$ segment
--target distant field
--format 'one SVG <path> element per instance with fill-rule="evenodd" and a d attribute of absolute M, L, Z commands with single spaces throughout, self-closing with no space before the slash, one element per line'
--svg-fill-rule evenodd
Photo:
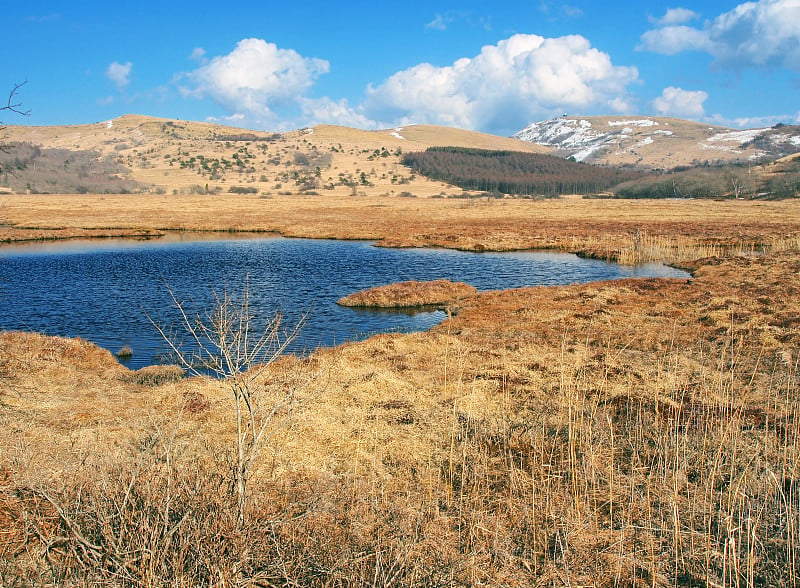
<path fill-rule="evenodd" d="M 512 250 L 542 248 L 580 252 L 597 257 L 629 260 L 631 252 L 639 259 L 662 258 L 668 260 L 697 256 L 699 248 L 712 244 L 743 248 L 760 247 L 796 234 L 800 227 L 800 210 L 793 201 L 778 202 L 665 200 L 653 201 L 584 200 L 572 198 L 542 201 L 481 199 L 475 200 L 387 197 L 311 196 L 277 196 L 266 198 L 250 194 L 204 195 L 0 195 L 0 241 L 156 232 L 160 230 L 241 231 L 269 232 L 292 237 L 367 239 L 376 240 L 386 246 L 437 246 L 468 250 Z"/>

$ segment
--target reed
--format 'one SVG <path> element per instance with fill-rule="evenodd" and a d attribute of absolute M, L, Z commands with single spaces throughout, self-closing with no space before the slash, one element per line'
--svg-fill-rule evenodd
<path fill-rule="evenodd" d="M 628 243 L 615 251 L 609 250 L 607 257 L 627 266 L 651 262 L 673 263 L 726 255 L 743 256 L 763 255 L 800 248 L 800 235 L 770 236 L 762 240 L 741 241 L 730 243 L 710 242 L 697 237 L 683 236 L 679 237 L 649 234 L 645 232 L 638 231 L 628 236 Z"/>

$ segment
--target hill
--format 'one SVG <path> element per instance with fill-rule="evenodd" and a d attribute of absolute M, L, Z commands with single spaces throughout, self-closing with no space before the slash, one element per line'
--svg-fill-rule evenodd
<path fill-rule="evenodd" d="M 620 166 L 632 165 L 656 169 L 670 169 L 681 166 L 772 160 L 800 151 L 800 126 L 778 126 L 771 128 L 736 130 L 678 119 L 658 117 L 617 117 L 563 117 L 534 123 L 517 133 L 514 138 L 554 149 L 557 154 L 582 162 Z"/>
<path fill-rule="evenodd" d="M 344 127 L 325 125 L 283 133 L 260 132 L 214 124 L 153 118 L 137 115 L 128 115 L 108 121 L 89 125 L 43 127 L 11 125 L 4 130 L 3 143 L 19 146 L 0 157 L 0 186 L 7 190 L 55 193 L 81 191 L 89 185 L 93 192 L 114 192 L 117 179 L 126 181 L 124 191 L 173 194 L 208 193 L 257 193 L 262 195 L 310 193 L 385 195 L 408 193 L 418 196 L 437 195 L 460 189 L 413 174 L 401 164 L 402 153 L 443 145 L 540 153 L 548 149 L 522 141 L 457 129 L 424 125 L 378 131 L 366 131 Z M 64 165 L 74 152 L 80 152 L 82 161 L 99 163 L 79 170 L 73 166 L 76 176 L 43 174 L 43 160 L 48 160 L 48 169 Z M 24 172 L 18 162 L 21 152 L 25 158 Z"/>

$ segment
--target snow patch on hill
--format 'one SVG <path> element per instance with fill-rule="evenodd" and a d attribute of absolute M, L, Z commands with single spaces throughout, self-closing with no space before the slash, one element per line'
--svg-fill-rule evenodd
<path fill-rule="evenodd" d="M 733 142 L 739 145 L 753 140 L 769 129 L 748 129 L 750 130 L 731 131 L 719 133 L 707 139 L 707 143 L 729 142 Z"/>
<path fill-rule="evenodd" d="M 594 129 L 592 123 L 585 119 L 571 119 L 562 117 L 533 124 L 516 134 L 513 138 L 568 151 L 571 158 L 577 161 L 585 161 L 612 139 L 610 135 Z"/>
<path fill-rule="evenodd" d="M 637 120 L 632 120 L 610 121 L 609 120 L 608 125 L 612 127 L 619 126 L 625 126 L 646 127 L 659 126 L 660 123 L 651 119 L 641 119 Z M 631 132 L 630 130 L 627 132 Z"/>
<path fill-rule="evenodd" d="M 623 162 L 657 166 L 687 164 L 704 151 L 715 151 L 719 159 L 756 159 L 786 155 L 800 150 L 800 127 L 731 130 L 693 125 L 687 121 L 682 125 L 668 120 L 645 117 L 640 118 L 606 117 L 569 118 L 565 116 L 531 124 L 516 134 L 513 138 L 553 148 L 563 156 L 582 162 L 601 161 Z"/>

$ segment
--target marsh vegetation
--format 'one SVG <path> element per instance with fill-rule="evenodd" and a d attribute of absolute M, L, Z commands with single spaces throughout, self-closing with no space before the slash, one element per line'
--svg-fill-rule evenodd
<path fill-rule="evenodd" d="M 274 197 L 231 194 L 222 201 L 207 196 L 73 197 L 2 196 L 3 239 L 38 238 L 97 230 L 150 230 L 154 227 L 209 230 L 269 230 L 292 236 L 378 239 L 381 245 L 440 246 L 478 251 L 541 247 L 612 259 L 664 258 L 693 271 L 692 279 L 633 279 L 466 294 L 458 300 L 459 312 L 426 333 L 383 334 L 300 357 L 281 357 L 263 373 L 270 386 L 283 391 L 309 381 L 290 417 L 268 425 L 270 438 L 249 473 L 244 525 L 236 492 L 236 418 L 226 381 L 184 376 L 177 366 L 130 371 L 107 352 L 85 341 L 17 332 L 0 333 L 0 584 L 182 586 L 188 585 L 431 586 L 793 586 L 800 581 L 798 458 L 800 299 L 800 215 L 794 201 L 470 200 L 374 197 Z"/>
<path fill-rule="evenodd" d="M 796 283 L 783 277 L 800 271 L 796 250 L 761 257 L 712 258 L 694 263 L 694 280 L 636 280 L 482 293 L 462 300 L 460 313 L 428 333 L 378 336 L 300 359 L 288 357 L 270 366 L 267 380 L 274 386 L 292 386 L 316 376 L 291 419 L 270 430 L 272 439 L 250 476 L 246 525 L 239 522 L 231 441 L 237 434 L 226 383 L 202 379 L 136 380 L 106 352 L 80 341 L 13 333 L 1 335 L 3 454 L 0 514 L 4 522 L 0 576 L 6 584 L 24 577 L 37 584 L 184 585 L 188 583 L 417 586 L 421 585 L 760 586 L 791 585 L 800 580 L 798 534 L 798 348 L 800 329 Z"/>

